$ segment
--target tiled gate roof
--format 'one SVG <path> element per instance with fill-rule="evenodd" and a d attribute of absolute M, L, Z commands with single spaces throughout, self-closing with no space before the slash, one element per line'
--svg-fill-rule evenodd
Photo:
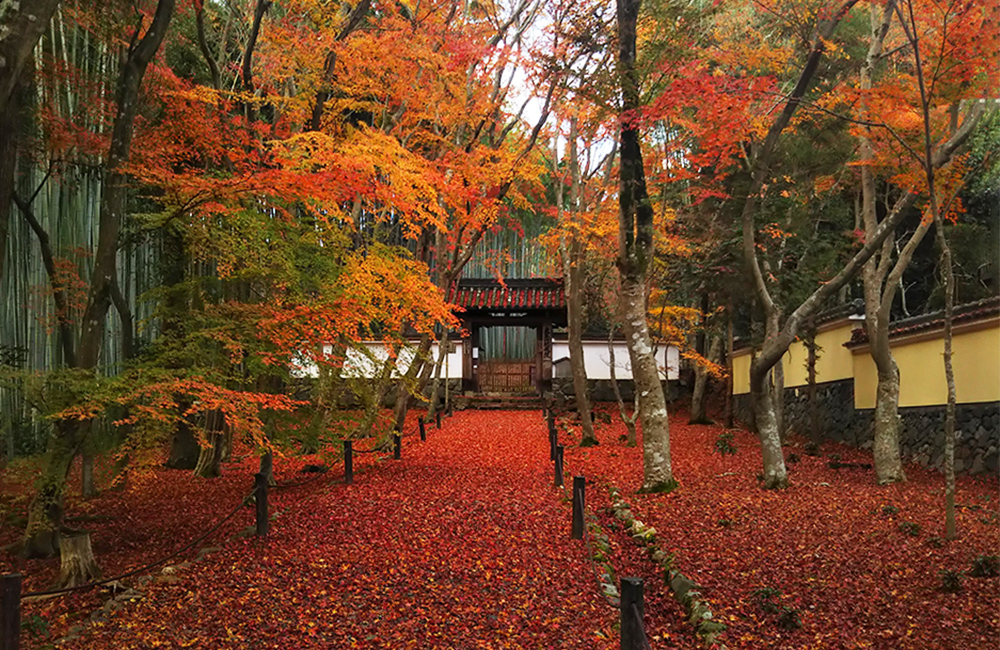
<path fill-rule="evenodd" d="M 449 302 L 465 309 L 486 309 L 500 311 L 513 311 L 547 309 L 564 309 L 566 305 L 564 290 L 562 281 L 540 278 L 529 279 L 508 279 L 502 283 L 496 280 L 478 279 L 460 280 L 449 296 Z"/>

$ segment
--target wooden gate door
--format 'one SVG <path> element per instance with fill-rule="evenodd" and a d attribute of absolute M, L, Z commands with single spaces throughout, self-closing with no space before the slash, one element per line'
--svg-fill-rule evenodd
<path fill-rule="evenodd" d="M 480 392 L 507 393 L 533 393 L 536 389 L 536 364 L 532 361 L 514 361 L 503 359 L 482 361 L 478 367 L 478 383 Z"/>

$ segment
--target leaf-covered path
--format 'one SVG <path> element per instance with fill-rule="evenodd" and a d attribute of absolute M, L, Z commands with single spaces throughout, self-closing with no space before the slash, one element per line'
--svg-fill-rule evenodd
<path fill-rule="evenodd" d="M 569 539 L 569 509 L 553 486 L 544 421 L 535 411 L 502 414 L 456 413 L 439 432 L 430 426 L 426 443 L 414 435 L 405 438 L 401 462 L 387 458 L 359 473 L 351 487 L 329 478 L 274 503 L 279 514 L 266 541 L 234 540 L 181 574 L 175 582 L 150 584 L 142 600 L 113 612 L 106 622 L 91 626 L 71 647 L 88 648 L 205 647 L 234 648 L 608 648 L 618 640 L 605 638 L 616 615 L 599 596 L 583 546 Z"/>

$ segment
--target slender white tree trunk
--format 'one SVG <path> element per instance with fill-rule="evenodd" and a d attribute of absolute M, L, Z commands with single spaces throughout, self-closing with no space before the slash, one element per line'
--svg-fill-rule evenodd
<path fill-rule="evenodd" d="M 642 492 L 655 492 L 668 491 L 677 486 L 672 474 L 668 417 L 665 398 L 648 329 L 646 314 L 645 287 L 643 283 L 623 279 L 621 297 L 623 327 L 629 352 L 635 389 L 639 397 L 639 420 L 642 426 L 644 469 Z"/>

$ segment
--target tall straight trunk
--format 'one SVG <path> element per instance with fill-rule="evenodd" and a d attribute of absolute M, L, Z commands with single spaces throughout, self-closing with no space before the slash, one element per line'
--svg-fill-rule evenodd
<path fill-rule="evenodd" d="M 811 442 L 817 445 L 821 442 L 817 391 L 817 375 L 816 370 L 819 350 L 816 341 L 817 332 L 815 324 L 815 318 L 811 318 L 808 325 L 805 338 L 805 344 L 807 351 L 807 379 L 809 431 L 808 437 Z"/>
<path fill-rule="evenodd" d="M 783 456 L 776 394 L 770 380 L 769 371 L 780 359 L 780 355 L 772 363 L 767 363 L 768 359 L 762 354 L 755 357 L 751 363 L 750 374 L 750 388 L 756 431 L 761 444 L 763 467 L 763 486 L 767 489 L 782 489 L 788 486 L 787 471 Z M 779 322 L 779 313 L 773 309 L 767 316 L 765 322 L 766 336 L 764 346 L 766 350 L 780 331 Z"/>
<path fill-rule="evenodd" d="M 6 253 L 6 244 L 9 231 L 10 217 L 15 186 L 15 176 L 17 157 L 17 135 L 19 131 L 19 121 L 17 117 L 20 113 L 22 90 L 15 88 L 7 111 L 0 111 L 0 283 L 4 277 Z"/>
<path fill-rule="evenodd" d="M 952 344 L 953 335 L 954 287 L 955 282 L 951 249 L 944 231 L 943 219 L 934 205 L 935 213 L 936 238 L 940 251 L 940 259 L 945 300 L 944 329 L 944 366 L 947 388 L 947 400 L 945 416 L 944 459 L 946 518 L 946 539 L 954 539 L 956 535 L 955 497 L 956 486 L 954 460 L 956 420 L 955 416 L 957 397 L 954 377 Z"/>
<path fill-rule="evenodd" d="M 703 364 L 697 364 L 695 368 L 695 380 L 692 392 L 692 404 L 689 424 L 711 424 L 712 420 L 707 417 L 706 400 L 709 373 Z M 713 336 L 707 350 L 705 357 L 708 362 L 715 363 L 721 351 L 721 338 Z"/>
<path fill-rule="evenodd" d="M 138 105 L 140 87 L 146 68 L 162 43 L 174 9 L 175 0 L 159 0 L 153 19 L 142 38 L 136 33 L 123 60 L 116 88 L 116 115 L 112 125 L 109 150 L 104 167 L 97 246 L 93 259 L 93 268 L 87 302 L 82 321 L 82 332 L 74 366 L 92 372 L 98 364 L 108 311 L 117 274 L 116 260 L 120 230 L 125 218 L 128 177 L 127 168 Z M 47 459 L 40 487 L 29 509 L 29 516 L 23 546 L 29 554 L 53 555 L 61 523 L 63 493 L 69 468 L 75 455 L 85 441 L 91 423 L 64 419 L 55 424 L 54 433 L 49 439 Z"/>
<path fill-rule="evenodd" d="M 577 224 L 573 223 L 567 241 L 563 243 L 562 250 L 567 306 L 568 344 L 576 407 L 581 420 L 582 434 L 581 446 L 593 446 L 598 444 L 594 431 L 582 338 L 584 319 L 582 299 L 582 287 L 584 278 L 583 259 L 584 248 L 580 240 Z M 562 208 L 562 183 L 560 175 L 557 188 L 558 213 L 560 217 L 576 222 L 580 208 L 580 174 L 577 150 L 577 120 L 571 117 L 569 143 L 569 166 L 571 177 L 569 212 L 564 212 Z"/>
<path fill-rule="evenodd" d="M 0 115 L 7 115 L 9 108 L 9 103 L 16 92 L 16 87 L 24 71 L 29 65 L 33 50 L 46 29 L 59 4 L 59 0 L 28 0 L 20 2 L 4 2 L 0 11 Z"/>
<path fill-rule="evenodd" d="M 81 493 L 83 498 L 91 498 L 97 495 L 97 492 L 94 480 L 94 456 L 92 452 L 85 450 L 81 456 Z"/>
<path fill-rule="evenodd" d="M 865 305 L 865 326 L 869 336 L 869 353 L 875 365 L 877 373 L 876 405 L 873 423 L 873 460 L 877 483 L 882 484 L 905 481 L 900 451 L 901 420 L 898 412 L 899 390 L 899 371 L 889 345 L 889 327 L 890 313 L 895 286 L 884 286 L 893 250 L 893 237 L 888 237 L 880 251 L 866 262 L 861 272 Z M 875 159 L 871 139 L 865 130 L 859 137 L 859 153 L 864 164 L 860 168 L 862 190 L 860 220 L 864 226 L 867 238 L 873 236 L 878 226 L 876 211 L 876 187 L 871 165 Z M 860 86 L 864 92 L 871 89 L 875 65 L 879 59 L 892 16 L 895 0 L 891 0 L 883 7 L 873 4 L 870 9 L 871 34 L 868 53 L 860 72 Z M 865 99 L 860 103 L 863 119 L 870 119 Z M 901 273 L 908 259 L 901 256 L 897 266 L 902 262 Z M 926 229 L 922 225 L 917 232 L 921 239 Z"/>
<path fill-rule="evenodd" d="M 577 248 L 576 242 L 572 242 L 569 256 L 570 260 L 566 283 L 567 301 L 568 342 L 573 380 L 576 408 L 581 420 L 582 434 L 581 446 L 592 446 L 598 444 L 594 431 L 582 339 L 583 325 L 583 311 L 581 286 L 583 273 L 582 262 L 572 249 Z"/>
<path fill-rule="evenodd" d="M 621 287 L 621 313 L 624 331 L 629 352 L 635 391 L 638 397 L 639 414 L 643 435 L 643 479 L 642 492 L 671 491 L 677 484 L 672 474 L 668 417 L 665 398 L 650 340 L 646 315 L 646 298 L 645 283 L 624 278 Z"/>
<path fill-rule="evenodd" d="M 653 209 L 646 189 L 638 126 L 633 115 L 640 108 L 638 76 L 636 70 L 636 29 L 641 0 L 617 0 L 618 33 L 619 39 L 618 72 L 622 94 L 620 143 L 619 188 L 619 243 L 618 264 L 621 292 L 620 299 L 622 322 L 630 357 L 633 378 L 639 397 L 640 420 L 642 425 L 644 469 L 642 492 L 670 491 L 677 485 L 672 473 L 669 439 L 669 427 L 665 400 L 646 319 L 646 280 L 654 253 L 653 234 Z"/>
<path fill-rule="evenodd" d="M 725 400 L 725 427 L 730 430 L 734 425 L 733 404 L 733 357 L 734 341 L 733 322 L 732 303 L 731 300 L 727 306 L 726 362 L 727 366 L 726 391 Z"/>
<path fill-rule="evenodd" d="M 784 445 L 786 431 L 785 427 L 784 410 L 785 388 L 783 357 L 779 359 L 772 368 L 772 375 L 774 402 L 776 425 L 779 439 Z"/>

